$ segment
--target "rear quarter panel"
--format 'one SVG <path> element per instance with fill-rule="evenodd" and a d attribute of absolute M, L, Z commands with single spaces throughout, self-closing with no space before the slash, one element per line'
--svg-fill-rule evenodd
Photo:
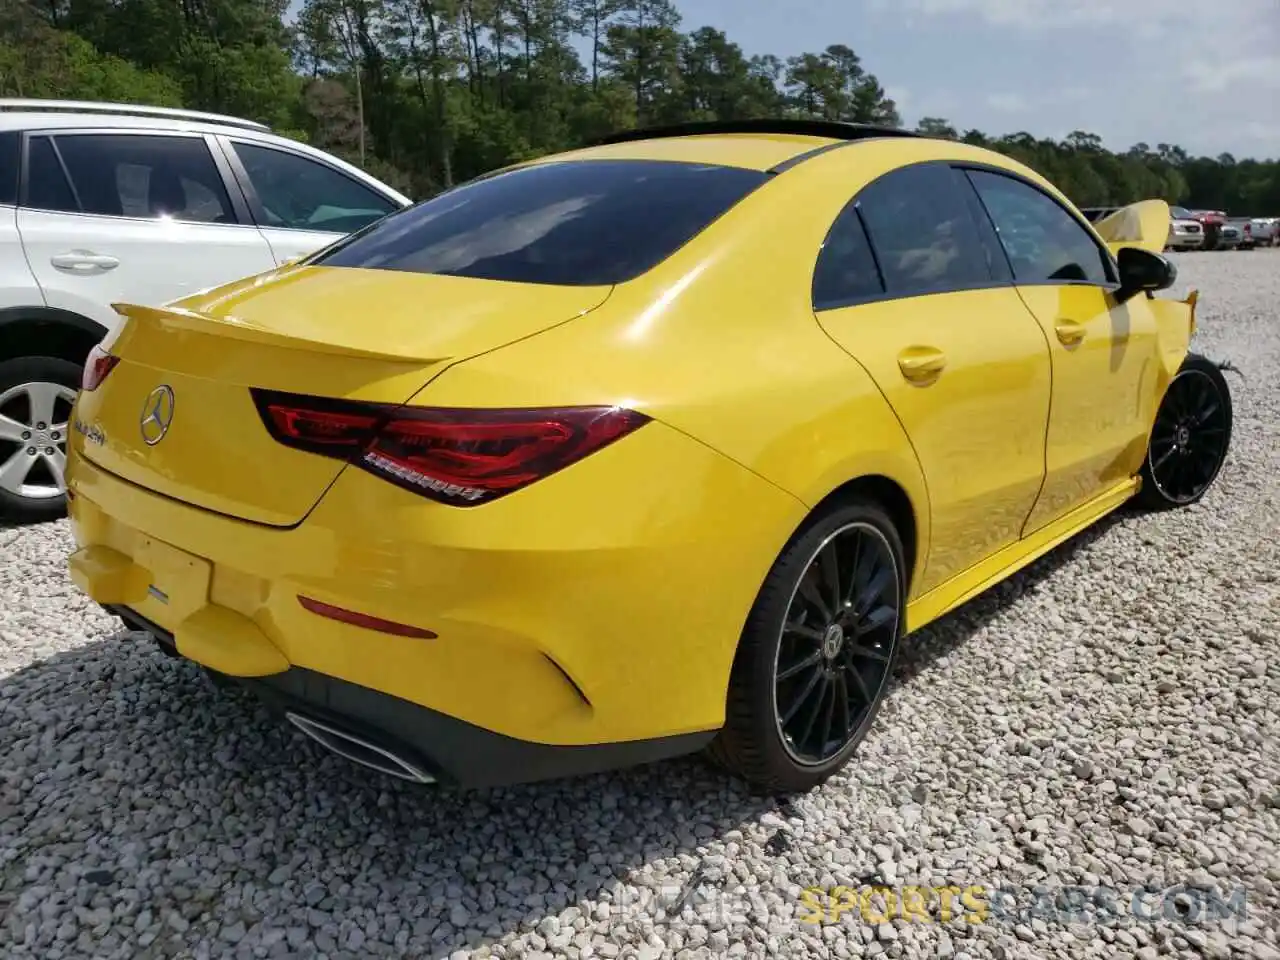
<path fill-rule="evenodd" d="M 590 316 L 464 363 L 445 372 L 412 402 L 442 406 L 613 403 L 635 408 L 682 431 L 771 482 L 811 508 L 847 481 L 873 475 L 889 478 L 905 492 L 916 516 L 916 571 L 929 551 L 929 500 L 919 464 L 900 423 L 866 371 L 827 337 L 813 314 L 810 288 L 817 256 L 834 218 L 862 184 L 903 163 L 970 155 L 990 163 L 989 153 L 932 141 L 885 140 L 829 151 L 775 177 L 648 275 L 616 288 L 606 304 Z M 778 529 L 771 540 L 779 550 L 794 530 Z"/>

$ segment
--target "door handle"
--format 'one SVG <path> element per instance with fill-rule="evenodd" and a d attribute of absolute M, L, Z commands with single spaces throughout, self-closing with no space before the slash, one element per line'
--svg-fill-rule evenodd
<path fill-rule="evenodd" d="M 119 265 L 119 260 L 113 256 L 96 254 L 91 251 L 75 250 L 69 252 L 52 256 L 49 261 L 57 269 L 68 272 L 77 273 L 84 273 L 103 272 L 113 269 Z"/>
<path fill-rule="evenodd" d="M 947 361 L 946 356 L 937 348 L 916 346 L 908 348 L 898 355 L 899 368 L 904 378 L 914 383 L 930 383 L 946 368 Z"/>
<path fill-rule="evenodd" d="M 1066 319 L 1059 319 L 1055 325 L 1055 332 L 1060 342 L 1067 346 L 1073 346 L 1081 342 L 1086 337 L 1086 329 L 1084 325 L 1075 321 Z"/>

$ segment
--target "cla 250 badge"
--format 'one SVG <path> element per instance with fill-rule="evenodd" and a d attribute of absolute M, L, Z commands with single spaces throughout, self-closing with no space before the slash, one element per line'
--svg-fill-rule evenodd
<path fill-rule="evenodd" d="M 89 442 L 100 446 L 105 443 L 105 435 L 101 429 L 97 424 L 88 425 L 76 418 L 73 423 L 73 428 Z"/>

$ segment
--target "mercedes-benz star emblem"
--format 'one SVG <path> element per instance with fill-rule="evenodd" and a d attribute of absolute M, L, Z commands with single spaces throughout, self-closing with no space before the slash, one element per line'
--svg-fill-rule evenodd
<path fill-rule="evenodd" d="M 169 385 L 161 385 L 153 390 L 148 396 L 144 405 L 140 425 L 143 440 L 149 447 L 158 444 L 166 435 L 173 421 L 175 406 L 174 392 Z"/>

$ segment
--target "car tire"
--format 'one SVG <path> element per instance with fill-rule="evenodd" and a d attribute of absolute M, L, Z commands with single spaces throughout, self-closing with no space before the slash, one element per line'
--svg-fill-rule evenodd
<path fill-rule="evenodd" d="M 1219 366 L 1197 353 L 1189 353 L 1167 389 L 1158 410 L 1141 471 L 1142 486 L 1138 498 L 1139 503 L 1148 509 L 1159 510 L 1190 506 L 1202 499 L 1216 480 L 1229 450 L 1233 423 L 1233 410 L 1229 386 Z"/>
<path fill-rule="evenodd" d="M 60 451 L 64 464 L 70 409 L 81 380 L 81 367 L 60 358 L 35 356 L 0 362 L 0 414 L 31 430 L 24 430 L 33 445 L 27 448 L 21 436 L 12 442 L 0 436 L 0 517 L 11 522 L 34 523 L 57 519 L 65 514 L 66 504 L 65 492 L 49 492 L 58 490 L 53 459 L 44 453 L 50 449 Z M 51 399 L 54 411 L 54 421 L 47 423 L 36 419 L 34 403 Z M 6 475 L 5 466 L 11 465 L 11 471 Z M 56 431 L 51 429 L 55 423 L 61 428 Z"/>
<path fill-rule="evenodd" d="M 892 677 L 905 622 L 906 570 L 901 537 L 885 510 L 873 501 L 857 498 L 821 510 L 792 539 L 769 571 L 748 617 L 730 675 L 725 725 L 707 750 L 713 762 L 744 780 L 753 792 L 775 795 L 807 791 L 825 781 L 849 761 L 876 717 Z"/>

